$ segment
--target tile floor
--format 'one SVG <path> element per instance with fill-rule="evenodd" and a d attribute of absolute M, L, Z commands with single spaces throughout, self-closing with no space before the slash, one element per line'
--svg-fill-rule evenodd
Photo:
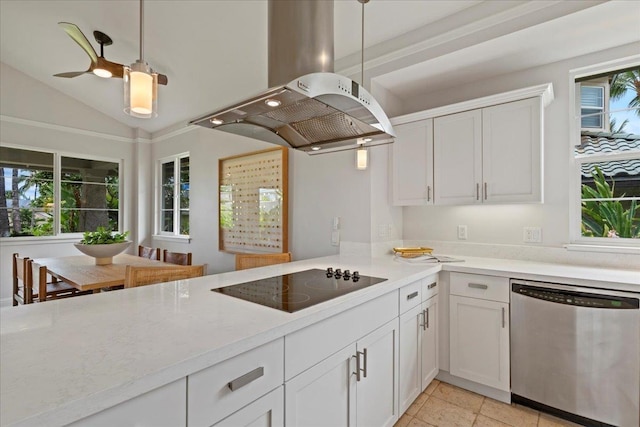
<path fill-rule="evenodd" d="M 578 425 L 520 405 L 509 405 L 439 381 L 435 379 L 424 392 L 420 394 L 398 421 L 394 427 L 428 427 L 432 426 L 447 427 L 530 427 L 572 427 Z"/>

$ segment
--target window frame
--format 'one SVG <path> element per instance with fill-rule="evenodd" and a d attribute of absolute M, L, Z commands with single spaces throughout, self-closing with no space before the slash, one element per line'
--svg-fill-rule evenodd
<path fill-rule="evenodd" d="M 185 158 L 189 158 L 189 186 L 191 182 L 191 177 L 190 152 L 184 152 L 178 154 L 165 157 L 158 159 L 156 163 L 156 175 L 155 207 L 154 222 L 155 236 L 162 238 L 183 239 L 190 239 L 191 223 L 189 229 L 189 234 L 180 234 L 180 187 L 182 183 L 180 176 L 180 161 Z M 173 162 L 174 166 L 174 174 L 178 179 L 174 179 L 173 216 L 173 231 L 169 232 L 162 230 L 162 216 L 163 210 L 162 206 L 163 196 L 162 192 L 163 188 L 162 175 L 163 165 Z M 189 188 L 189 217 L 190 219 L 191 193 Z"/>
<path fill-rule="evenodd" d="M 569 143 L 568 147 L 570 168 L 569 190 L 569 243 L 566 247 L 573 250 L 595 250 L 606 252 L 619 252 L 640 253 L 640 239 L 595 237 L 588 237 L 582 236 L 581 227 L 582 220 L 581 197 L 581 164 L 586 163 L 632 159 L 639 158 L 640 153 L 635 152 L 608 153 L 597 155 L 576 155 L 574 151 L 576 146 L 580 145 L 580 135 L 582 130 L 593 130 L 597 128 L 582 128 L 580 83 L 575 80 L 640 66 L 640 54 L 569 71 Z M 608 105 L 608 95 L 605 93 L 605 112 Z"/>
<path fill-rule="evenodd" d="M 124 212 L 126 208 L 126 203 L 123 197 L 124 192 L 124 160 L 120 159 L 66 151 L 62 151 L 33 146 L 16 144 L 11 144 L 2 142 L 2 146 L 8 148 L 45 153 L 49 153 L 53 155 L 53 174 L 54 196 L 53 221 L 53 235 L 47 236 L 30 236 L 0 237 L 0 241 L 5 242 L 11 242 L 35 240 L 76 240 L 83 237 L 83 232 L 65 233 L 61 233 L 61 189 L 62 157 L 79 158 L 86 160 L 92 160 L 116 163 L 118 166 L 118 190 L 119 194 L 118 207 L 118 228 L 117 232 L 122 233 L 123 229 Z"/>
<path fill-rule="evenodd" d="M 585 87 L 596 88 L 601 90 L 602 94 L 603 105 L 599 107 L 600 113 L 603 113 L 601 117 L 601 126 L 597 127 L 583 127 L 581 119 L 580 122 L 581 130 L 588 131 L 609 131 L 608 119 L 608 115 L 606 111 L 606 107 L 609 102 L 609 97 L 608 84 L 604 83 L 599 84 L 586 81 L 587 82 L 579 83 L 580 88 Z M 593 109 L 594 110 L 598 108 L 593 106 L 582 106 L 582 95 L 580 90 L 580 111 L 581 113 L 583 108 Z"/>

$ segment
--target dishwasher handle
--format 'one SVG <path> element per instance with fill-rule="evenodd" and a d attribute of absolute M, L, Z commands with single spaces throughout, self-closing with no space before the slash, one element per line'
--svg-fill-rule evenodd
<path fill-rule="evenodd" d="M 612 294 L 605 294 L 600 290 L 594 290 L 598 293 L 584 292 L 582 287 L 580 291 L 565 289 L 567 286 L 555 287 L 551 284 L 542 284 L 542 286 L 536 286 L 512 282 L 512 294 L 515 294 L 552 303 L 596 309 L 627 309 L 636 310 L 640 309 L 640 296 L 629 296 L 623 295 L 619 292 L 611 291 Z"/>

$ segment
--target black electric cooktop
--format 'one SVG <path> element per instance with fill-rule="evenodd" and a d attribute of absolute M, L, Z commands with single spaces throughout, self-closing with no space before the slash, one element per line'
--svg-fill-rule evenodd
<path fill-rule="evenodd" d="M 337 297 L 387 280 L 382 278 L 366 276 L 360 276 L 357 271 L 344 270 L 328 268 L 328 270 L 314 269 L 278 276 L 228 286 L 210 290 L 255 303 L 291 313 Z"/>

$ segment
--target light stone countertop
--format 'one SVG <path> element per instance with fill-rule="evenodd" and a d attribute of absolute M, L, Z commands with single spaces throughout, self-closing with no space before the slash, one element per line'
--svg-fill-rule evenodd
<path fill-rule="evenodd" d="M 576 283 L 620 290 L 640 292 L 640 271 L 580 267 L 522 261 L 464 257 L 464 262 L 440 264 L 409 264 L 395 261 L 392 256 L 376 258 L 353 256 L 332 256 L 254 269 L 207 276 L 200 278 L 15 307 L 0 309 L 0 422 L 2 426 L 63 425 L 100 411 L 341 312 L 441 270 L 458 271 L 564 283 Z M 284 312 L 209 291 L 213 288 L 314 268 L 324 269 L 328 266 L 359 271 L 363 275 L 387 278 L 387 281 L 293 313 Z"/>

